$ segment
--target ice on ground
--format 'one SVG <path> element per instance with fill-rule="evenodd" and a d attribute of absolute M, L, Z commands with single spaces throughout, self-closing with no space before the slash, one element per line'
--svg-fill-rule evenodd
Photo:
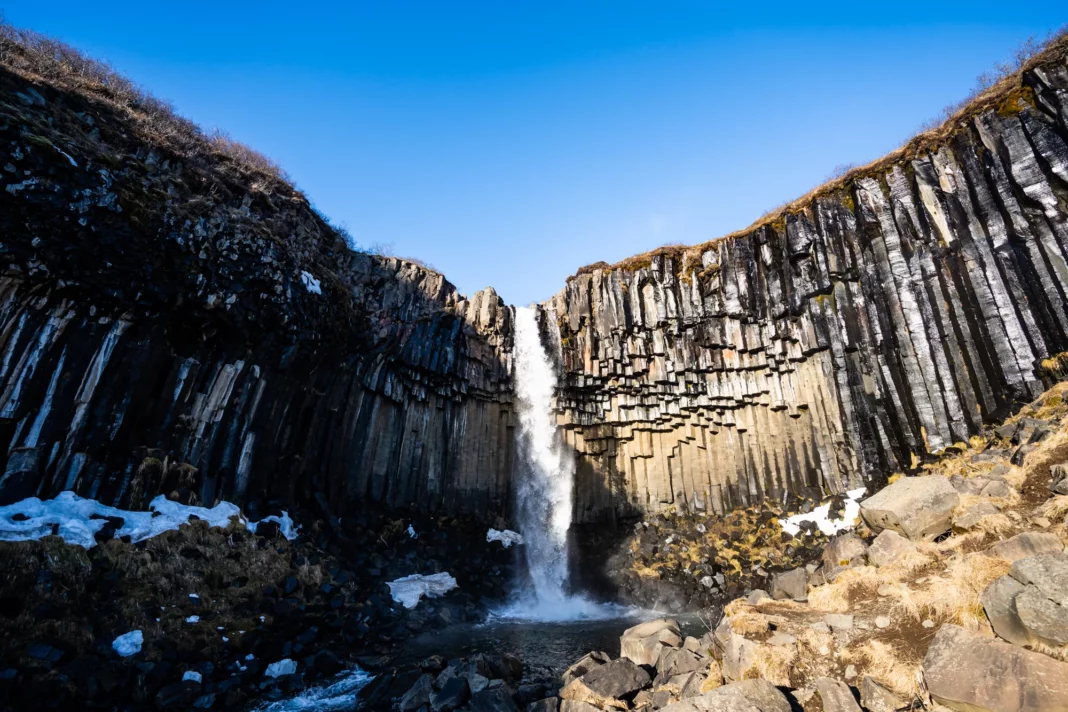
<path fill-rule="evenodd" d="M 194 599 L 199 599 L 199 594 L 194 593 L 190 593 L 189 595 L 188 593 L 189 598 Z"/>
<path fill-rule="evenodd" d="M 198 684 L 202 682 L 202 675 L 198 672 L 190 670 L 185 672 L 182 679 L 184 681 L 190 681 L 198 683 Z"/>
<path fill-rule="evenodd" d="M 457 587 L 457 582 L 451 575 L 446 572 L 430 575 L 410 575 L 388 583 L 393 600 L 401 604 L 408 609 L 416 608 L 422 596 L 433 598 L 440 596 Z"/>
<path fill-rule="evenodd" d="M 309 293 L 320 295 L 322 294 L 320 280 L 315 277 L 310 273 L 306 271 L 302 271 L 300 277 L 302 282 Z"/>
<path fill-rule="evenodd" d="M 119 636 L 112 642 L 112 647 L 120 657 L 127 657 L 136 654 L 140 652 L 144 641 L 142 630 L 135 630 Z"/>
<path fill-rule="evenodd" d="M 417 539 L 418 535 L 414 529 L 413 525 L 409 524 L 409 526 L 406 531 L 406 532 L 411 539 Z"/>
<path fill-rule="evenodd" d="M 276 678 L 281 676 L 294 674 L 297 669 L 297 662 L 287 658 L 277 662 L 269 664 L 264 675 Z"/>
<path fill-rule="evenodd" d="M 185 623 L 193 624 L 198 623 L 200 619 L 198 615 L 191 615 L 185 619 Z"/>
<path fill-rule="evenodd" d="M 297 538 L 300 527 L 294 525 L 293 521 L 289 516 L 287 511 L 283 511 L 281 517 L 273 515 L 264 518 L 257 522 L 249 521 L 247 526 L 251 531 L 255 532 L 260 524 L 268 522 L 274 522 L 279 524 L 280 531 L 285 538 L 291 541 Z"/>
<path fill-rule="evenodd" d="M 373 679 L 372 675 L 358 668 L 340 674 L 329 685 L 306 689 L 293 698 L 268 703 L 256 708 L 256 712 L 335 712 L 343 710 L 347 712 L 355 708 L 357 692 Z"/>
<path fill-rule="evenodd" d="M 808 513 L 795 515 L 779 521 L 784 531 L 795 536 L 800 532 L 800 523 L 808 521 L 816 523 L 820 531 L 827 536 L 831 536 L 845 530 L 852 529 L 860 512 L 859 501 L 866 491 L 864 487 L 847 492 L 844 512 L 842 518 L 833 520 L 829 518 L 830 503 L 823 504 Z"/>
<path fill-rule="evenodd" d="M 149 511 L 130 511 L 104 505 L 92 499 L 83 498 L 71 491 L 64 491 L 49 501 L 33 497 L 0 508 L 0 541 L 19 541 L 36 540 L 55 533 L 68 543 L 88 549 L 96 545 L 94 535 L 105 527 L 107 518 L 120 518 L 124 524 L 114 532 L 115 539 L 127 536 L 135 543 L 146 540 L 168 531 L 176 530 L 194 517 L 207 522 L 212 527 L 227 527 L 235 516 L 253 532 L 257 522 L 246 522 L 237 506 L 228 502 L 222 502 L 211 508 L 181 504 L 167 499 L 161 494 L 149 503 Z M 260 521 L 277 521 L 281 531 L 289 540 L 296 538 L 299 529 L 284 511 L 281 517 L 270 516 Z M 21 514 L 22 520 L 14 519 Z"/>
<path fill-rule="evenodd" d="M 504 548 L 509 548 L 513 545 L 523 544 L 523 538 L 521 534 L 510 530 L 499 531 L 491 527 L 486 534 L 486 542 L 492 542 L 497 541 L 501 543 Z"/>

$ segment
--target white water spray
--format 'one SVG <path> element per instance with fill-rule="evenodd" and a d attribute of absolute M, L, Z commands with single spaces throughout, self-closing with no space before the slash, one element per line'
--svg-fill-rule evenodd
<path fill-rule="evenodd" d="M 570 595 L 566 592 L 568 580 L 568 556 L 567 537 L 571 522 L 574 461 L 558 433 L 552 408 L 552 400 L 556 384 L 555 370 L 542 344 L 535 307 L 516 308 L 515 339 L 515 386 L 518 399 L 518 478 L 516 490 L 517 520 L 525 542 L 524 551 L 529 574 L 533 588 L 507 609 L 498 613 L 502 616 L 544 620 L 569 620 L 577 618 L 613 617 L 620 614 L 616 607 L 598 605 L 584 598 Z"/>

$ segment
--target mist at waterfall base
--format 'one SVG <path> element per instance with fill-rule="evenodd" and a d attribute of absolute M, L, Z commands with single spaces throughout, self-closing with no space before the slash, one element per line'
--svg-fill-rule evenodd
<path fill-rule="evenodd" d="M 535 307 L 516 308 L 514 363 L 518 415 L 516 521 L 524 540 L 523 552 L 528 580 L 523 580 L 509 603 L 491 612 L 492 617 L 546 622 L 617 618 L 627 614 L 627 609 L 609 604 L 601 604 L 568 591 L 569 566 L 568 534 L 571 524 L 574 462 L 556 427 L 551 401 L 557 384 L 555 368 L 543 344 Z"/>

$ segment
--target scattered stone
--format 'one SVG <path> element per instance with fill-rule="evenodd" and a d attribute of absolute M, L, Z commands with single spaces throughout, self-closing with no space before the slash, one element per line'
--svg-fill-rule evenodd
<path fill-rule="evenodd" d="M 1060 552 L 1064 546 L 1060 539 L 1055 534 L 1039 532 L 1024 532 L 1008 539 L 997 543 L 985 551 L 988 555 L 1004 559 L 1013 562 L 1047 552 Z"/>
<path fill-rule="evenodd" d="M 797 642 L 797 638 L 793 635 L 782 631 L 775 631 L 772 636 L 765 641 L 766 644 L 774 646 L 786 646 L 793 645 Z"/>
<path fill-rule="evenodd" d="M 433 691 L 432 683 L 433 679 L 430 674 L 424 674 L 419 677 L 411 688 L 401 696 L 398 705 L 400 712 L 412 712 L 422 707 L 430 704 Z"/>
<path fill-rule="evenodd" d="M 881 629 L 885 629 L 891 625 L 891 619 L 886 616 L 879 616 L 875 618 L 875 624 L 877 628 Z"/>
<path fill-rule="evenodd" d="M 903 537 L 896 531 L 892 529 L 884 529 L 875 539 L 867 551 L 867 558 L 872 565 L 879 567 L 888 566 L 894 563 L 902 556 L 916 551 L 916 544 Z"/>
<path fill-rule="evenodd" d="M 620 639 L 621 657 L 626 658 L 638 665 L 655 665 L 664 647 L 677 648 L 682 644 L 681 631 L 676 621 L 671 619 L 659 619 L 643 623 L 628 629 L 624 632 Z"/>
<path fill-rule="evenodd" d="M 969 632 L 956 625 L 945 624 L 934 637 L 923 663 L 924 676 L 932 699 L 961 712 L 998 712 L 1030 710 L 1035 712 L 1068 709 L 1068 665 L 1045 655 Z"/>
<path fill-rule="evenodd" d="M 921 625 L 926 629 L 930 629 L 934 627 L 935 625 L 934 621 L 933 621 L 929 619 L 925 619 L 922 623 Z"/>
<path fill-rule="evenodd" d="M 824 620 L 829 627 L 835 631 L 851 631 L 854 627 L 854 618 L 853 614 L 840 614 L 834 613 L 825 615 Z"/>
<path fill-rule="evenodd" d="M 452 677 L 446 681 L 439 691 L 430 693 L 430 707 L 433 712 L 451 712 L 463 706 L 469 698 L 470 690 L 467 680 L 462 677 Z"/>
<path fill-rule="evenodd" d="M 756 589 L 751 591 L 746 598 L 747 602 L 755 606 L 764 600 L 772 600 L 772 597 L 765 591 L 761 589 Z"/>
<path fill-rule="evenodd" d="M 792 600 L 802 602 L 807 601 L 808 574 L 804 568 L 799 568 L 777 574 L 772 579 L 771 597 L 776 600 Z"/>
<path fill-rule="evenodd" d="M 829 571 L 841 567 L 851 567 L 865 564 L 867 547 L 861 538 L 855 532 L 849 532 L 840 535 L 833 539 L 825 546 L 822 559 L 825 569 Z"/>
<path fill-rule="evenodd" d="M 914 541 L 922 539 L 933 539 L 950 529 L 952 514 L 959 501 L 959 495 L 946 478 L 938 476 L 922 476 L 918 477 L 903 477 L 860 503 L 860 513 L 864 520 L 873 531 L 880 532 L 886 529 L 891 529 Z"/>
<path fill-rule="evenodd" d="M 1015 490 L 1002 480 L 993 480 L 986 485 L 981 492 L 981 496 L 995 498 L 1008 498 L 1015 494 Z"/>
<path fill-rule="evenodd" d="M 1061 463 L 1050 466 L 1051 478 L 1050 490 L 1053 494 L 1062 495 L 1068 495 L 1068 463 Z"/>
<path fill-rule="evenodd" d="M 518 712 L 517 706 L 505 686 L 500 685 L 472 694 L 468 708 L 473 712 Z"/>
<path fill-rule="evenodd" d="M 1048 529 L 1052 524 L 1049 519 L 1039 516 L 1032 518 L 1032 523 L 1036 526 L 1043 529 Z"/>
<path fill-rule="evenodd" d="M 525 707 L 526 712 L 559 712 L 561 702 L 558 697 L 553 696 L 532 702 Z"/>
<path fill-rule="evenodd" d="M 965 478 L 960 475 L 955 475 L 949 479 L 951 484 L 960 494 L 969 495 L 979 495 L 982 490 L 990 481 L 988 478 L 980 476 Z"/>

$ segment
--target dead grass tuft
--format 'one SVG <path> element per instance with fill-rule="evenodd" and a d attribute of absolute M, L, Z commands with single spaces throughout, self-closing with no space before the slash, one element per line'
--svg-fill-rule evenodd
<path fill-rule="evenodd" d="M 852 664 L 856 666 L 860 675 L 869 675 L 899 695 L 910 700 L 920 697 L 922 693 L 922 659 L 915 659 L 908 655 L 903 649 L 884 641 L 869 639 L 858 645 L 842 650 L 841 661 L 845 664 Z"/>
<path fill-rule="evenodd" d="M 876 599 L 878 588 L 886 582 L 886 574 L 871 566 L 861 566 L 846 570 L 834 582 L 812 589 L 809 593 L 809 604 L 816 609 L 831 612 L 849 612 L 856 603 L 866 600 Z"/>

